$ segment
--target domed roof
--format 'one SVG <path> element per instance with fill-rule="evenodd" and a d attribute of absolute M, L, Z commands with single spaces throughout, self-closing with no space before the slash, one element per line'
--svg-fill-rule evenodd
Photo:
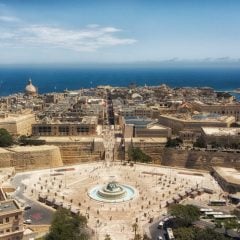
<path fill-rule="evenodd" d="M 26 93 L 29 94 L 36 94 L 37 93 L 37 89 L 36 88 L 32 83 L 31 79 L 29 79 L 29 82 L 25 89 Z"/>

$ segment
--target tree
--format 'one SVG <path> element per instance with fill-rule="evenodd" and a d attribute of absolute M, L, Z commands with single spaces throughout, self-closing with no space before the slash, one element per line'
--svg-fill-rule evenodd
<path fill-rule="evenodd" d="M 175 148 L 180 146 L 183 142 L 180 138 L 173 138 L 175 139 L 168 138 L 168 140 L 165 146 L 167 148 Z"/>
<path fill-rule="evenodd" d="M 132 226 L 134 233 L 134 240 L 136 238 L 137 234 L 138 224 L 136 223 L 135 222 Z"/>
<path fill-rule="evenodd" d="M 227 233 L 227 231 L 231 229 L 234 230 L 236 229 L 238 232 L 240 228 L 240 222 L 239 224 L 238 220 L 234 219 L 229 219 L 224 221 L 223 220 L 223 224 L 225 229 L 225 233 Z"/>
<path fill-rule="evenodd" d="M 204 148 L 208 147 L 207 146 L 205 141 L 203 137 L 204 136 L 199 136 L 196 141 L 193 145 L 193 147 Z"/>
<path fill-rule="evenodd" d="M 142 236 L 140 234 L 136 234 L 134 238 L 134 240 L 142 240 Z"/>
<path fill-rule="evenodd" d="M 18 140 L 19 144 L 24 146 L 28 145 L 32 145 L 37 146 L 46 144 L 46 141 L 44 140 L 33 138 L 29 137 L 25 135 L 21 135 L 23 136 L 20 136 Z"/>
<path fill-rule="evenodd" d="M 147 163 L 152 161 L 152 158 L 148 155 L 146 154 L 138 147 L 135 148 L 135 147 L 130 146 L 128 150 L 128 155 L 129 159 L 135 162 L 140 162 Z"/>
<path fill-rule="evenodd" d="M 174 237 L 175 235 L 176 239 L 181 240 L 191 240 L 195 239 L 195 233 L 194 228 L 190 227 L 179 227 L 181 228 L 174 229 Z"/>
<path fill-rule="evenodd" d="M 13 143 L 13 139 L 9 132 L 6 129 L 2 128 L 0 130 L 0 147 L 8 147 L 12 145 Z"/>
<path fill-rule="evenodd" d="M 177 240 L 215 240 L 213 239 L 220 240 L 226 240 L 229 238 L 226 238 L 223 234 L 215 232 L 214 230 L 210 229 L 199 229 L 192 227 L 185 227 L 181 228 L 173 229 L 174 233 L 174 237 L 175 236 Z"/>
<path fill-rule="evenodd" d="M 143 240 L 152 240 L 146 235 L 148 234 L 144 234 L 143 236 Z"/>
<path fill-rule="evenodd" d="M 193 222 L 199 220 L 200 215 L 200 211 L 199 210 L 196 206 L 191 205 L 187 205 L 175 204 L 171 206 L 170 205 L 169 212 L 172 216 L 175 216 L 181 226 L 187 226 L 185 227 L 192 225 Z"/>
<path fill-rule="evenodd" d="M 230 238 L 226 238 L 223 234 L 215 232 L 213 229 L 210 229 L 206 228 L 208 229 L 204 229 L 198 230 L 196 228 L 196 235 L 195 240 L 213 240 L 211 239 L 215 240 L 213 239 L 220 240 L 227 240 Z"/>
<path fill-rule="evenodd" d="M 49 234 L 46 236 L 46 240 L 70 240 L 68 239 L 75 240 L 87 240 L 90 238 L 89 237 L 86 231 L 87 227 L 87 220 L 84 216 L 80 215 L 80 216 L 71 214 L 70 210 L 68 210 L 61 208 L 55 212 L 53 220 L 51 225 Z"/>

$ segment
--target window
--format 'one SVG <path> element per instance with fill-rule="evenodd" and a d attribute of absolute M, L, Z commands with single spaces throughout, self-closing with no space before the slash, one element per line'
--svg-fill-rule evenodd
<path fill-rule="evenodd" d="M 60 127 L 59 128 L 59 132 L 63 133 L 67 132 L 68 134 L 69 130 L 69 127 L 68 126 L 64 127 L 66 126 L 62 126 Z"/>
<path fill-rule="evenodd" d="M 7 217 L 6 220 L 6 222 L 9 222 L 9 217 Z"/>
<path fill-rule="evenodd" d="M 4 219 L 0 218 L 0 224 L 3 224 L 3 220 Z"/>
<path fill-rule="evenodd" d="M 19 219 L 18 215 L 15 215 L 15 220 L 18 220 Z"/>
<path fill-rule="evenodd" d="M 51 131 L 51 127 L 45 126 L 40 126 L 39 129 L 39 133 L 46 133 L 46 132 L 50 133 Z"/>
<path fill-rule="evenodd" d="M 7 229 L 6 232 L 10 232 L 10 229 Z"/>

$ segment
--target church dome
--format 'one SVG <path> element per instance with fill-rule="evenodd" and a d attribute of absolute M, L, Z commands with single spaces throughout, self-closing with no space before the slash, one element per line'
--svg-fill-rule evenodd
<path fill-rule="evenodd" d="M 29 82 L 25 89 L 26 94 L 29 95 L 35 95 L 37 93 L 37 89 L 36 88 L 32 83 L 31 79 L 29 79 Z"/>

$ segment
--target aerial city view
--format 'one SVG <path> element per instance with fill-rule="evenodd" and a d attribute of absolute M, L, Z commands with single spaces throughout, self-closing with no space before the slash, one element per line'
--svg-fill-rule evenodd
<path fill-rule="evenodd" d="M 240 1 L 236 0 L 195 0 L 152 0 L 92 1 L 74 0 L 0 0 L 0 240 L 234 240 L 240 239 L 240 30 Z"/>

